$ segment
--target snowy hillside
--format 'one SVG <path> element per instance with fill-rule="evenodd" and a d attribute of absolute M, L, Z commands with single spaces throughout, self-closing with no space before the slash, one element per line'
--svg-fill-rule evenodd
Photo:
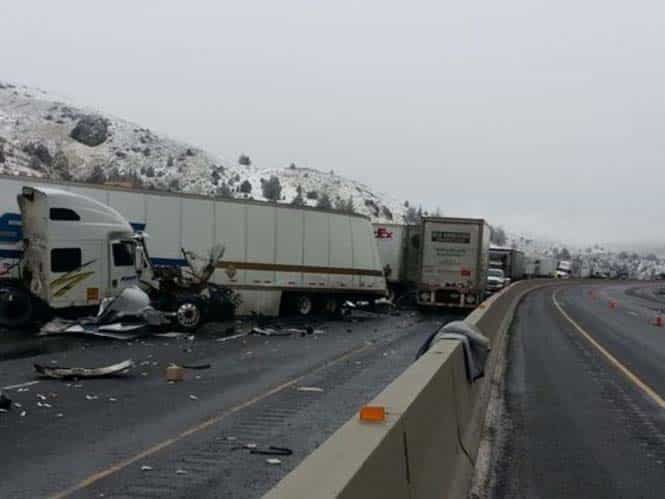
<path fill-rule="evenodd" d="M 299 203 L 311 206 L 330 206 L 368 215 L 375 221 L 402 223 L 406 210 L 404 204 L 373 192 L 369 187 L 334 174 L 293 166 L 284 168 L 259 168 L 245 157 L 240 160 L 218 158 L 196 147 L 158 135 L 146 128 L 93 110 L 77 108 L 62 102 L 41 90 L 0 82 L 0 173 L 99 183 L 120 183 L 134 187 L 266 200 L 262 186 L 273 176 L 278 177 L 281 190 L 278 197 L 273 188 L 273 198 L 282 203 Z"/>

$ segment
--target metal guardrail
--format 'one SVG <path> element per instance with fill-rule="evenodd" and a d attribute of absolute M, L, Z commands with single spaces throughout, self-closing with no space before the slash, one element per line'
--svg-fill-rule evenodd
<path fill-rule="evenodd" d="M 443 340 L 434 344 L 432 348 L 380 393 L 369 405 L 386 407 L 386 420 L 380 423 L 361 422 L 357 416 L 347 422 L 264 497 L 268 499 L 369 498 L 396 499 L 462 498 L 467 496 L 475 465 L 490 392 L 490 374 L 472 384 L 467 380 L 462 345 L 458 340 Z M 562 282 L 547 280 L 519 281 L 486 301 L 464 320 L 477 326 L 490 340 L 492 345 L 499 345 L 512 320 L 517 305 L 526 293 L 542 286 Z M 503 349 L 493 349 L 486 366 L 486 373 L 493 373 Z"/>

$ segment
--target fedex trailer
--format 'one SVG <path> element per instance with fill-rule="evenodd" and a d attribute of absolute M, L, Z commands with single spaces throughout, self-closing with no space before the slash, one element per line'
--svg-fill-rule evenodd
<path fill-rule="evenodd" d="M 281 309 L 289 308 L 305 316 L 318 309 L 334 313 L 343 300 L 369 300 L 386 295 L 386 284 L 369 218 L 360 215 L 246 200 L 222 199 L 190 194 L 123 189 L 119 187 L 54 181 L 2 175 L 0 179 L 0 280 L 7 282 L 15 279 L 25 250 L 23 228 L 17 200 L 24 186 L 46 189 L 50 187 L 90 198 L 118 214 L 118 241 L 127 241 L 127 229 L 143 231 L 149 235 L 150 258 L 153 265 L 185 266 L 182 249 L 202 255 L 220 241 L 226 250 L 210 281 L 231 288 L 240 296 L 239 314 L 277 315 Z M 104 293 L 88 292 L 90 275 L 70 284 L 60 294 L 61 303 L 77 306 L 79 298 L 87 305 L 94 305 L 104 298 Z M 70 230 L 85 231 L 75 207 L 67 206 L 65 195 L 59 208 L 71 210 L 74 214 L 62 214 L 73 219 L 57 222 Z M 67 274 L 66 266 L 50 268 L 56 280 Z M 63 261 L 80 254 L 70 250 L 68 255 L 62 254 Z M 128 221 L 130 225 L 123 225 L 121 219 Z"/>
<path fill-rule="evenodd" d="M 420 247 L 418 243 L 420 235 L 420 225 L 373 223 L 373 229 L 379 258 L 387 281 L 389 297 L 393 300 L 414 286 L 417 278 L 420 253 Z"/>

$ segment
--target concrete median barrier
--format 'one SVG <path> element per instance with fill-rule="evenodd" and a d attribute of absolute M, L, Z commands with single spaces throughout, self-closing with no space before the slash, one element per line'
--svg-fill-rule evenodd
<path fill-rule="evenodd" d="M 438 342 L 369 404 L 386 407 L 386 421 L 378 423 L 361 422 L 357 416 L 347 422 L 264 497 L 268 499 L 366 498 L 399 499 L 466 498 L 473 473 L 490 391 L 490 379 L 497 362 L 501 362 L 502 349 L 494 348 L 487 361 L 485 377 L 469 384 L 461 341 L 445 339 Z M 512 320 L 517 305 L 523 296 L 531 290 L 560 281 L 532 280 L 518 282 L 489 299 L 464 320 L 474 324 L 490 339 L 492 345 L 499 345 Z"/>

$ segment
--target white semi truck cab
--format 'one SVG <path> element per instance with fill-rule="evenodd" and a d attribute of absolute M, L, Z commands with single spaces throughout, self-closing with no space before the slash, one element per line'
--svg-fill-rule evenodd
<path fill-rule="evenodd" d="M 23 224 L 23 254 L 17 279 L 0 283 L 3 292 L 0 298 L 0 322 L 10 326 L 27 322 L 27 317 L 32 315 L 35 304 L 44 305 L 50 309 L 62 309 L 76 307 L 97 306 L 103 298 L 118 296 L 126 287 L 136 285 L 144 265 L 142 248 L 137 249 L 140 244 L 135 240 L 133 228 L 116 210 L 93 199 L 70 192 L 46 187 L 25 187 L 17 198 Z"/>

